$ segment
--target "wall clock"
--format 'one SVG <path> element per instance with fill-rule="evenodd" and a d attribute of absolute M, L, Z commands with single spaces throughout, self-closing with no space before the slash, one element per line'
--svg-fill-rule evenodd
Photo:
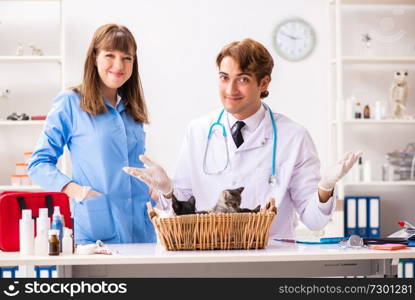
<path fill-rule="evenodd" d="M 310 55 L 315 47 L 316 41 L 315 31 L 309 23 L 299 18 L 290 18 L 278 24 L 275 29 L 273 36 L 273 44 L 278 55 L 287 60 L 292 61 L 299 61 L 304 59 Z"/>

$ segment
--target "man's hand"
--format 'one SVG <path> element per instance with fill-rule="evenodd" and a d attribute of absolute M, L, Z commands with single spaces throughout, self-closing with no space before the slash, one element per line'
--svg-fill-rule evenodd
<path fill-rule="evenodd" d="M 324 191 L 331 192 L 334 188 L 337 182 L 349 171 L 363 153 L 359 151 L 354 153 L 352 152 L 348 152 L 335 164 L 327 168 L 324 173 L 318 185 L 318 188 Z"/>
<path fill-rule="evenodd" d="M 167 195 L 171 193 L 173 189 L 171 181 L 164 169 L 160 166 L 152 161 L 147 157 L 143 155 L 140 155 L 139 158 L 146 166 L 146 168 L 142 168 L 124 167 L 123 170 L 130 175 L 135 177 L 144 182 L 151 188 L 155 189 L 161 192 L 165 195 Z"/>

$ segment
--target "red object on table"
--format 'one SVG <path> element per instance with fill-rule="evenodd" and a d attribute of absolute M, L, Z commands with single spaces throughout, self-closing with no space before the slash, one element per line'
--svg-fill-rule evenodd
<path fill-rule="evenodd" d="M 31 116 L 31 120 L 44 120 L 46 119 L 46 115 L 38 115 L 34 116 Z"/>

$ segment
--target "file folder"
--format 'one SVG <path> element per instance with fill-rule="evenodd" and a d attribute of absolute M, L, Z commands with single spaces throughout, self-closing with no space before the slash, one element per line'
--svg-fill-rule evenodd
<path fill-rule="evenodd" d="M 404 278 L 414 278 L 414 261 L 412 260 L 406 260 L 408 261 L 404 261 L 404 271 L 403 269 Z"/>
<path fill-rule="evenodd" d="M 380 237 L 380 198 L 378 197 L 369 197 L 368 199 L 369 215 L 369 220 L 368 225 L 369 223 L 369 229 L 368 236 L 371 237 Z"/>
<path fill-rule="evenodd" d="M 346 237 L 348 237 L 354 234 L 356 234 L 356 222 L 357 218 L 356 199 L 355 197 L 345 197 L 345 220 L 344 224 L 345 228 L 344 232 Z"/>
<path fill-rule="evenodd" d="M 368 214 L 367 205 L 368 199 L 366 198 L 358 198 L 357 201 L 357 230 L 356 234 L 360 236 L 361 237 L 367 237 L 368 235 L 368 231 L 367 212 Z"/>

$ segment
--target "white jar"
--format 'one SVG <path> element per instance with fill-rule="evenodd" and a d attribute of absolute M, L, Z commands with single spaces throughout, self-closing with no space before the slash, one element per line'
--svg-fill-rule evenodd
<path fill-rule="evenodd" d="M 21 185 L 32 185 L 31 179 L 30 179 L 29 175 L 20 175 L 21 179 Z"/>
<path fill-rule="evenodd" d="M 28 164 L 29 163 L 33 152 L 24 152 L 24 162 Z"/>
<path fill-rule="evenodd" d="M 27 175 L 27 171 L 28 165 L 27 163 L 16 163 L 15 166 L 15 170 L 16 168 L 15 173 L 17 175 Z"/>
<path fill-rule="evenodd" d="M 21 175 L 19 175 L 13 174 L 15 175 L 11 175 L 11 185 L 14 186 L 20 186 L 21 184 Z"/>

